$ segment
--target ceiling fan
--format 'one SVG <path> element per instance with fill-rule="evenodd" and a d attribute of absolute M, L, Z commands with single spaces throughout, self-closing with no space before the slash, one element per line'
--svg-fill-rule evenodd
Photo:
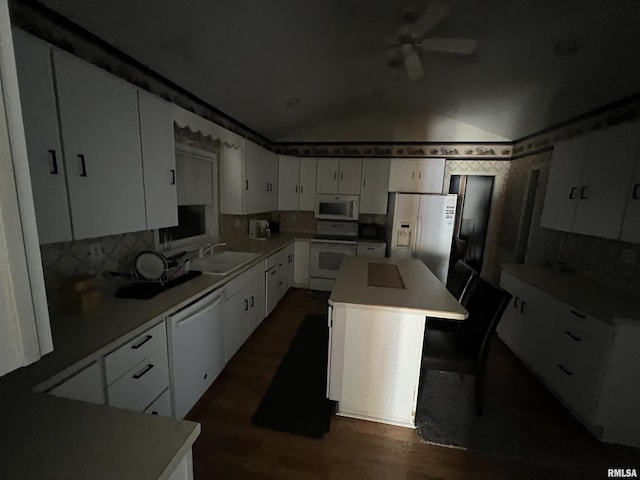
<path fill-rule="evenodd" d="M 443 19 L 449 11 L 449 7 L 439 0 L 432 0 L 421 16 L 413 20 L 411 13 L 405 13 L 405 22 L 399 28 L 395 38 L 388 42 L 395 48 L 399 48 L 399 55 L 391 62 L 391 66 L 396 67 L 404 64 L 409 80 L 415 80 L 423 76 L 424 70 L 422 62 L 418 53 L 419 50 L 461 54 L 471 54 L 477 46 L 477 40 L 465 38 L 425 38 L 427 33 Z"/>

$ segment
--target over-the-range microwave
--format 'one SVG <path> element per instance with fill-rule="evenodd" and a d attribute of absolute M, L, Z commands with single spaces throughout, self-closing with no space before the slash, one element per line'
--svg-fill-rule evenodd
<path fill-rule="evenodd" d="M 315 219 L 338 220 L 346 220 L 357 221 L 359 217 L 359 196 L 355 195 L 339 195 L 317 194 L 315 198 Z"/>

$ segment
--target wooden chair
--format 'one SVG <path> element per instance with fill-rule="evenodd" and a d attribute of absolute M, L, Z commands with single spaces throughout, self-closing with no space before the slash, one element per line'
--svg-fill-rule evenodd
<path fill-rule="evenodd" d="M 428 370 L 433 370 L 457 372 L 462 375 L 471 374 L 475 376 L 475 403 L 477 416 L 482 414 L 482 393 L 485 368 L 490 345 L 498 323 L 505 309 L 511 298 L 511 294 L 499 287 L 494 286 L 482 278 L 476 277 L 473 288 L 466 303 L 466 308 L 469 313 L 469 317 L 461 323 L 460 328 L 455 332 L 449 332 L 427 329 L 425 337 L 421 370 L 423 382 Z"/>
<path fill-rule="evenodd" d="M 471 267 L 461 260 L 458 260 L 454 265 L 449 274 L 447 280 L 446 289 L 466 308 L 466 304 L 474 285 L 474 279 L 478 277 L 478 273 Z M 427 321 L 426 328 L 431 330 L 454 331 L 457 327 L 456 322 L 435 318 L 431 318 L 427 317 Z"/>

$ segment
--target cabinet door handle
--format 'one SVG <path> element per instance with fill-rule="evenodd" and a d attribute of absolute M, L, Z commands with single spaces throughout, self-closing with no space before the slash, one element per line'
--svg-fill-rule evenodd
<path fill-rule="evenodd" d="M 574 374 L 563 365 L 561 364 L 557 364 L 557 367 L 563 371 L 563 372 L 569 376 L 573 376 Z"/>
<path fill-rule="evenodd" d="M 50 154 L 51 164 L 51 168 L 50 173 L 54 175 L 56 175 L 59 173 L 58 170 L 56 151 L 51 149 L 52 150 L 48 150 L 49 154 Z"/>
<path fill-rule="evenodd" d="M 283 285 L 283 281 L 281 281 L 280 280 L 279 285 Z"/>
<path fill-rule="evenodd" d="M 151 335 L 147 335 L 143 340 L 136 344 L 131 346 L 132 349 L 136 350 L 138 349 L 153 338 L 153 336 Z"/>
<path fill-rule="evenodd" d="M 572 187 L 570 191 L 569 198 L 569 199 L 573 199 L 575 198 L 574 195 L 577 188 L 578 187 Z"/>
<path fill-rule="evenodd" d="M 580 342 L 582 340 L 581 338 L 576 336 L 569 331 L 565 331 L 564 333 L 569 336 L 569 337 L 575 341 Z"/>
<path fill-rule="evenodd" d="M 303 193 L 303 185 L 300 185 L 300 193 Z"/>
<path fill-rule="evenodd" d="M 363 177 L 363 187 L 366 187 L 366 178 Z"/>
<path fill-rule="evenodd" d="M 248 180 L 245 180 L 245 190 L 248 190 L 249 188 L 249 184 Z"/>
<path fill-rule="evenodd" d="M 415 179 L 415 171 L 413 171 L 412 174 L 412 179 Z"/>
<path fill-rule="evenodd" d="M 520 297 L 516 296 L 514 299 L 513 306 L 513 308 L 519 308 L 519 305 Z"/>
<path fill-rule="evenodd" d="M 588 199 L 587 192 L 588 194 L 588 190 L 586 190 L 590 187 L 586 186 L 582 186 L 581 189 L 580 199 Z"/>
<path fill-rule="evenodd" d="M 632 197 L 634 200 L 638 200 L 640 198 L 639 195 L 640 183 L 635 183 L 633 189 Z"/>
<path fill-rule="evenodd" d="M 526 302 L 525 301 L 521 301 L 520 306 L 520 313 L 524 314 L 525 313 L 524 308 L 526 304 Z"/>
<path fill-rule="evenodd" d="M 171 181 L 171 185 L 175 185 L 176 183 L 176 173 L 175 169 L 170 169 L 172 177 Z"/>
<path fill-rule="evenodd" d="M 244 299 L 245 306 L 244 311 L 247 311 L 249 308 L 249 304 L 247 299 Z"/>
<path fill-rule="evenodd" d="M 343 176 L 344 176 L 342 172 L 341 173 L 340 178 L 341 182 L 343 180 Z"/>
<path fill-rule="evenodd" d="M 570 310 L 570 313 L 582 319 L 588 318 L 587 317 L 587 316 L 578 312 L 574 310 Z"/>
<path fill-rule="evenodd" d="M 273 187 L 272 183 L 269 183 L 269 191 L 273 191 Z"/>
<path fill-rule="evenodd" d="M 337 172 L 334 172 L 334 180 L 338 179 L 337 178 Z"/>
<path fill-rule="evenodd" d="M 139 379 L 151 370 L 154 366 L 153 364 L 148 364 L 139 372 L 132 377 L 135 379 Z"/>
<path fill-rule="evenodd" d="M 85 177 L 87 177 L 87 173 L 85 160 L 85 156 L 82 154 L 77 154 L 78 158 L 80 161 L 80 176 Z"/>
<path fill-rule="evenodd" d="M 418 178 L 421 179 L 421 171 L 419 171 L 418 174 Z"/>
<path fill-rule="evenodd" d="M 251 298 L 251 307 L 253 308 L 255 305 L 255 299 L 253 295 L 249 298 Z"/>
<path fill-rule="evenodd" d="M 295 192 L 298 193 L 298 187 L 296 184 L 295 188 Z"/>
<path fill-rule="evenodd" d="M 266 188 L 265 186 L 266 191 L 269 191 L 269 184 L 270 183 L 266 182 Z"/>
<path fill-rule="evenodd" d="M 276 274 L 276 270 L 275 269 L 271 271 L 271 275 L 272 275 Z"/>

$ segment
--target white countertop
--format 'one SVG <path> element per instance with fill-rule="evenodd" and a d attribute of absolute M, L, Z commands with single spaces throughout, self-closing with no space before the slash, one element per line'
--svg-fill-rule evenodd
<path fill-rule="evenodd" d="M 467 312 L 428 268 L 420 260 L 361 257 L 346 257 L 341 266 L 336 283 L 329 300 L 330 304 L 345 304 L 368 308 L 380 308 L 424 314 L 426 316 L 456 320 L 463 320 L 469 316 Z M 367 280 L 368 263 L 383 263 L 392 264 L 397 266 L 406 288 L 404 289 L 369 286 Z"/>
<path fill-rule="evenodd" d="M 566 273 L 543 267 L 523 265 L 502 265 L 502 269 L 523 281 L 559 299 L 576 307 L 584 312 L 611 324 L 627 321 L 640 321 L 640 299 L 628 293 L 594 281 L 577 273 Z"/>
<path fill-rule="evenodd" d="M 34 387 L 46 380 L 45 385 L 53 384 L 64 378 L 81 364 L 113 350 L 159 322 L 168 314 L 194 301 L 203 295 L 220 287 L 296 239 L 306 239 L 310 235 L 282 233 L 265 241 L 245 239 L 229 243 L 229 250 L 254 252 L 261 255 L 227 276 L 202 275 L 147 300 L 114 298 L 114 284 L 103 290 L 99 309 L 85 314 L 53 313 L 51 317 L 54 351 L 32 365 L 14 371 L 0 379 L 0 479 L 6 479 L 150 479 L 167 479 L 201 431 L 198 424 L 69 400 L 31 392 Z"/>
<path fill-rule="evenodd" d="M 2 429 L 0 436 L 0 478 L 10 480 L 37 480 L 154 479 L 164 480 L 168 479 L 200 433 L 200 424 L 187 421 L 177 421 L 153 415 L 143 414 L 54 397 L 42 394 L 3 395 L 0 422 Z"/>

